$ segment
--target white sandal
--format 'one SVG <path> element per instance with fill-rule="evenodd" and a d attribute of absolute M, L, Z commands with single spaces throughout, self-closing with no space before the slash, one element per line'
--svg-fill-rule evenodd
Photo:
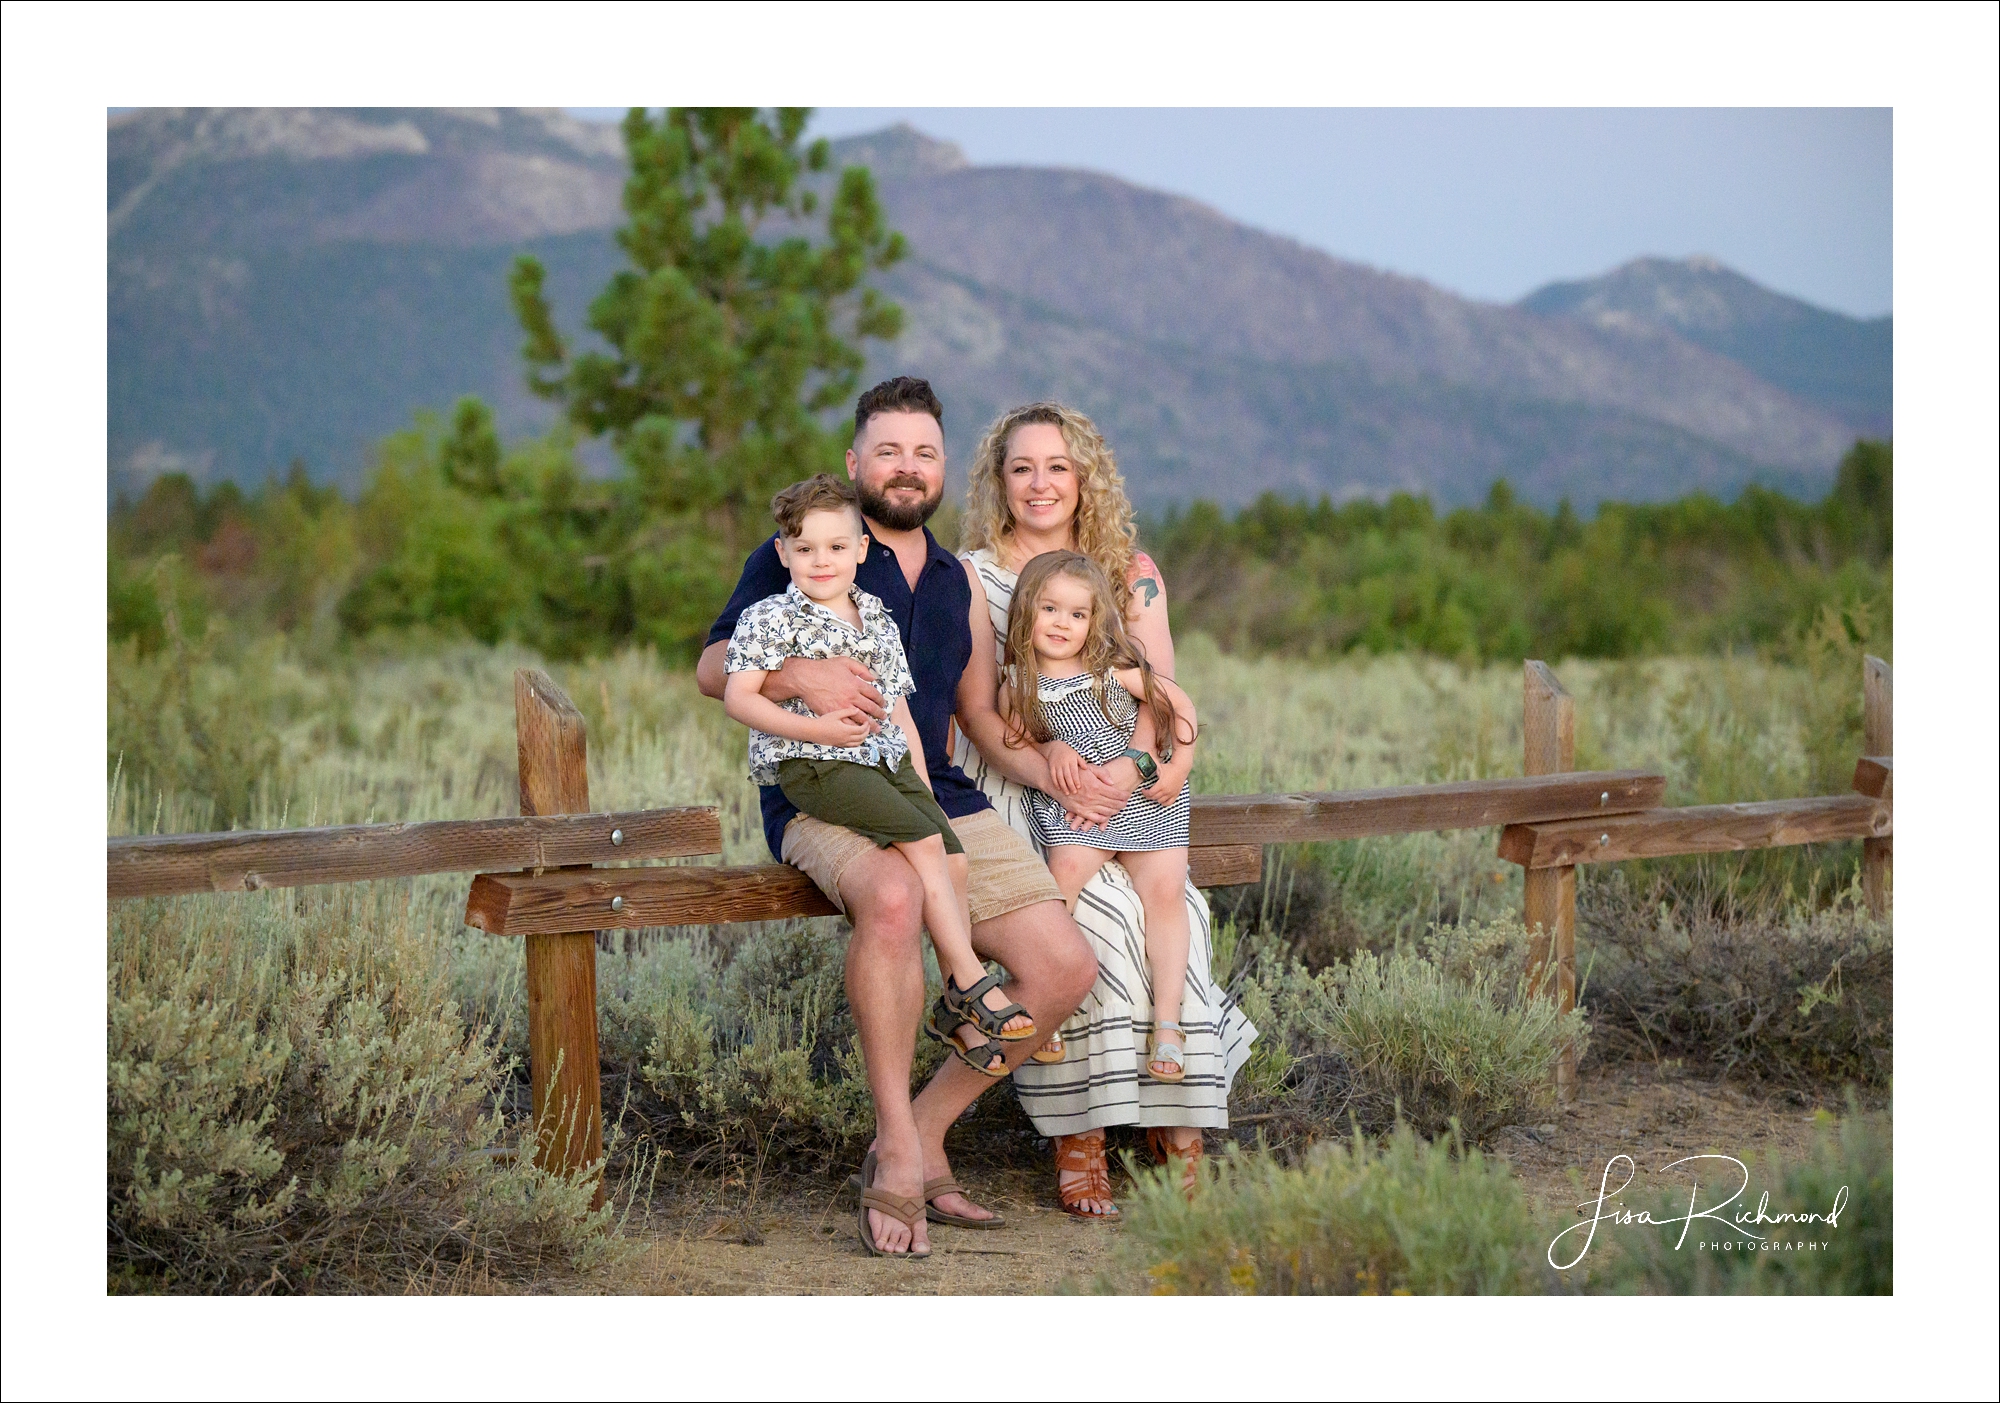
<path fill-rule="evenodd" d="M 1163 1083 L 1176 1084 L 1183 1081 L 1186 1073 L 1185 1062 L 1185 1034 L 1178 1023 L 1162 1021 L 1157 1025 L 1151 1038 L 1147 1069 L 1150 1076 Z M 1170 1064 L 1174 1069 L 1171 1075 L 1164 1075 L 1154 1069 L 1155 1063 Z M 1176 1036 L 1171 1039 L 1163 1039 L 1160 1032 L 1171 1028 Z"/>

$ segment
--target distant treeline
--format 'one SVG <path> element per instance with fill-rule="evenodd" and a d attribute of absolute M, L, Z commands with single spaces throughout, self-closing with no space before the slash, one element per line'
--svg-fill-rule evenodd
<path fill-rule="evenodd" d="M 1892 447 L 1886 442 L 1858 441 L 1842 461 L 1831 494 L 1813 505 L 1753 485 L 1728 505 L 1702 493 L 1656 504 L 1604 503 L 1587 522 L 1564 501 L 1552 514 L 1517 501 L 1506 482 L 1495 483 L 1484 505 L 1439 515 L 1424 496 L 1310 504 L 1267 496 L 1230 518 L 1212 504 L 1198 503 L 1144 523 L 1141 536 L 1168 580 L 1176 630 L 1204 630 L 1227 650 L 1315 656 L 1415 650 L 1452 658 L 1616 657 L 1790 647 L 1826 607 L 1864 606 L 1885 632 L 1892 602 Z"/>
<path fill-rule="evenodd" d="M 1440 514 L 1421 496 L 1311 505 L 1268 497 L 1232 516 L 1201 502 L 1143 523 L 1142 538 L 1168 579 L 1177 632 L 1206 631 L 1228 650 L 1314 656 L 1416 650 L 1453 658 L 1606 657 L 1788 645 L 1826 604 L 1864 604 L 1877 620 L 1890 617 L 1892 452 L 1888 443 L 1859 442 L 1844 460 L 1830 496 L 1813 505 L 1753 487 L 1729 505 L 1701 495 L 1650 505 L 1604 504 L 1588 522 L 1564 505 L 1552 514 L 1522 504 L 1499 482 L 1483 507 Z M 148 652 L 175 633 L 199 639 L 213 619 L 240 633 L 284 632 L 329 648 L 365 636 L 469 636 L 489 643 L 514 638 L 557 658 L 650 644 L 669 660 L 690 660 L 734 581 L 683 523 L 628 521 L 631 503 L 581 470 L 565 432 L 502 449 L 483 405 L 463 401 L 449 426 L 432 417 L 384 442 L 359 500 L 311 484 L 302 468 L 249 493 L 226 481 L 204 491 L 182 474 L 158 477 L 139 500 L 119 499 L 110 517 L 109 633 Z M 951 512 L 936 522 L 949 544 Z M 667 596 L 671 610 L 641 603 Z"/>

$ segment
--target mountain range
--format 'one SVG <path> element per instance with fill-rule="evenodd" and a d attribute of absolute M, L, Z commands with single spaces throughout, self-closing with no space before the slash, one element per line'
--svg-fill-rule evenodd
<path fill-rule="evenodd" d="M 986 420 L 1012 403 L 1052 395 L 1086 410 L 1105 428 L 1136 498 L 1150 507 L 1200 497 L 1236 505 L 1266 490 L 1308 496 L 1423 491 L 1445 504 L 1475 500 L 1500 476 L 1532 501 L 1668 498 L 1700 488 L 1726 497 L 1753 479 L 1816 496 L 1855 436 L 1890 433 L 1890 320 L 1859 321 L 1774 293 L 1707 259 L 1640 259 L 1595 280 L 1550 285 L 1511 307 L 1478 302 L 1247 227 L 1197 202 L 1087 171 L 973 165 L 954 147 L 902 126 L 835 143 L 835 165 L 867 163 L 912 254 L 881 279 L 906 312 L 903 336 L 871 350 L 870 374 L 923 373 L 945 399 L 948 452 L 963 464 Z M 558 313 L 572 326 L 623 258 L 613 240 L 626 164 L 617 130 L 544 110 L 147 110 L 113 118 L 108 135 L 110 471 L 114 492 L 170 469 L 253 482 L 301 458 L 317 478 L 357 486 L 371 442 L 467 392 L 487 397 L 510 435 L 545 427 L 552 410 L 526 393 L 504 274 L 518 251 L 542 258 Z"/>

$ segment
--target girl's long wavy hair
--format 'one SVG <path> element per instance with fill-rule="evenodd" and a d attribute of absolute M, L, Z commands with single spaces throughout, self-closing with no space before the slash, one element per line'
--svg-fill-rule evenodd
<path fill-rule="evenodd" d="M 1005 462 L 1011 433 L 1030 423 L 1054 425 L 1062 435 L 1077 479 L 1078 503 L 1072 527 L 1074 549 L 1100 564 L 1110 581 L 1119 619 L 1128 618 L 1131 605 L 1130 577 L 1137 535 L 1134 514 L 1112 451 L 1093 422 L 1082 413 L 1054 401 L 1039 401 L 1007 411 L 987 428 L 973 456 L 965 513 L 960 524 L 960 545 L 963 550 L 989 549 L 1005 559 L 1015 528 L 1005 488 Z"/>
<path fill-rule="evenodd" d="M 1108 724 L 1117 725 L 1108 706 L 1107 687 L 1119 685 L 1107 675 L 1114 670 L 1139 669 L 1145 705 L 1152 713 L 1161 760 L 1170 759 L 1177 744 L 1192 744 L 1194 735 L 1181 735 L 1172 702 L 1144 655 L 1143 647 L 1129 635 L 1105 569 L 1089 556 L 1075 551 L 1054 551 L 1035 556 L 1022 570 L 1010 603 L 1003 662 L 1010 667 L 1006 682 L 1009 704 L 1007 743 L 1014 748 L 1055 738 L 1039 703 L 1037 658 L 1033 643 L 1033 628 L 1039 598 L 1052 580 L 1061 575 L 1085 583 L 1092 596 L 1091 621 L 1078 662 L 1092 678 L 1092 690 Z"/>

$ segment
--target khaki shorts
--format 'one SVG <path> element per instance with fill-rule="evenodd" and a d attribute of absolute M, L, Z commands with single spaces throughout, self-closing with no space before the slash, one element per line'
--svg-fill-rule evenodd
<path fill-rule="evenodd" d="M 1043 901 L 1062 901 L 1062 895 L 1046 865 L 1029 844 L 992 809 L 950 821 L 969 858 L 969 911 L 974 925 Z M 841 877 L 852 861 L 879 850 L 874 842 L 861 834 L 802 813 L 789 823 L 783 835 L 783 859 L 808 875 L 838 910 L 846 911 L 838 889 Z"/>

